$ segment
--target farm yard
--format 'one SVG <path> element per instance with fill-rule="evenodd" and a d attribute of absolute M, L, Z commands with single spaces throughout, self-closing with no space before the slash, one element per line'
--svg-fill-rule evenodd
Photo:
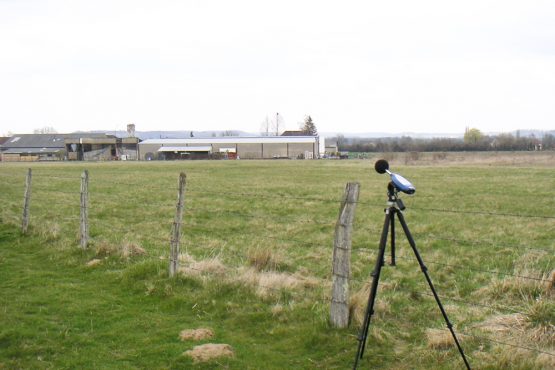
<path fill-rule="evenodd" d="M 373 171 L 378 154 L 367 160 L 329 161 L 211 161 L 0 164 L 0 368 L 145 368 L 320 369 L 352 368 L 383 222 L 388 178 Z M 410 179 L 417 189 L 415 196 L 401 196 L 407 208 L 404 213 L 419 250 L 473 369 L 552 369 L 555 365 L 555 155 L 545 152 L 494 158 L 492 153 L 481 159 L 448 153 L 447 157 L 388 155 L 392 170 Z M 442 369 L 465 368 L 405 237 L 397 232 L 397 266 L 384 265 L 364 358 L 359 363 L 360 368 L 401 369 Z M 334 231 L 346 182 L 361 183 L 353 233 L 350 285 L 351 324 L 344 330 L 329 325 Z M 178 275 L 170 279 L 168 269 L 179 173 L 187 175 Z M 87 249 L 80 249 L 80 189 L 83 170 L 89 173 L 88 213 L 90 241 Z M 29 166 L 32 170 L 29 229 L 25 235 L 20 231 L 26 177 Z M 218 344 L 201 353 L 202 344 Z"/>

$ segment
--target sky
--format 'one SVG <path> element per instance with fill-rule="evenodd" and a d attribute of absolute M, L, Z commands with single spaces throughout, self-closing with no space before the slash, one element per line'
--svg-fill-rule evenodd
<path fill-rule="evenodd" d="M 52 127 L 61 133 L 82 130 L 125 130 L 127 123 L 134 123 L 137 130 L 239 130 L 259 133 L 266 117 L 272 121 L 279 112 L 282 129 L 296 130 L 308 114 L 320 132 L 355 133 L 371 132 L 462 133 L 466 127 L 475 127 L 485 132 L 508 132 L 518 129 L 555 130 L 555 2 L 551 0 L 380 1 L 244 0 L 118 1 L 0 0 L 0 133 L 28 133 L 43 127 Z"/>

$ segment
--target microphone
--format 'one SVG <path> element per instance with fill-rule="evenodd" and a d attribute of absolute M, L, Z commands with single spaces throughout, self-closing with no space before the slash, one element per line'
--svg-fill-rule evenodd
<path fill-rule="evenodd" d="M 375 169 L 378 173 L 383 174 L 389 169 L 389 165 L 387 161 L 383 159 L 381 159 L 375 162 Z"/>
<path fill-rule="evenodd" d="M 410 195 L 415 193 L 416 189 L 407 179 L 400 175 L 389 171 L 389 165 L 387 161 L 383 159 L 381 159 L 375 162 L 375 169 L 378 173 L 382 174 L 386 173 L 390 175 L 391 181 L 393 185 L 397 190 L 405 193 Z"/>

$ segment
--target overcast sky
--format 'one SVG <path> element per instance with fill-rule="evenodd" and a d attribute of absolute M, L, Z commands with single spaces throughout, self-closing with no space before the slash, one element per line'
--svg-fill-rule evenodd
<path fill-rule="evenodd" d="M 376 1 L 230 0 L 168 1 L 66 1 L 0 0 L 0 133 L 25 133 L 48 125 L 60 132 L 100 129 L 125 129 L 127 123 L 135 123 L 138 130 L 241 130 L 258 133 L 266 116 L 273 120 L 277 111 L 283 118 L 286 129 L 296 129 L 306 115 L 311 115 L 320 132 L 423 132 L 462 133 L 467 125 L 489 133 L 519 129 L 555 129 L 555 0 Z"/>

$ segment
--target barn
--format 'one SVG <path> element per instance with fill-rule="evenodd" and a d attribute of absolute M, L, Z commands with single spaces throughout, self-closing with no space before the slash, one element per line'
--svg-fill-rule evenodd
<path fill-rule="evenodd" d="M 165 139 L 148 139 L 139 143 L 139 160 L 146 160 L 206 159 L 313 159 L 318 158 L 319 146 L 319 138 L 315 136 L 266 136 L 262 137 L 229 137 L 207 138 Z"/>

